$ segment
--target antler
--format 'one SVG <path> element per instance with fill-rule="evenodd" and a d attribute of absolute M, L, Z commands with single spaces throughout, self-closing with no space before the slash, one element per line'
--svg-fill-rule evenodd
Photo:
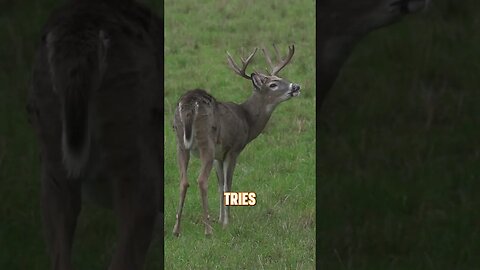
<path fill-rule="evenodd" d="M 277 75 L 277 73 L 285 67 L 290 61 L 295 51 L 294 45 L 289 46 L 289 52 L 286 58 L 282 60 L 280 56 L 279 52 L 275 44 L 273 44 L 275 51 L 277 59 L 279 59 L 280 62 L 276 65 L 274 66 L 265 48 L 261 48 L 267 61 L 271 69 L 271 71 L 269 72 L 271 76 Z"/>
<path fill-rule="evenodd" d="M 248 65 L 257 51 L 257 48 L 255 48 L 255 50 L 248 56 L 246 60 L 245 60 L 241 57 L 240 57 L 242 64 L 242 68 L 239 68 L 232 58 L 232 56 L 227 52 L 227 57 L 228 63 L 232 70 L 238 75 L 242 76 L 242 77 L 247 79 L 251 79 L 251 76 L 247 75 L 245 72 L 246 69 Z"/>

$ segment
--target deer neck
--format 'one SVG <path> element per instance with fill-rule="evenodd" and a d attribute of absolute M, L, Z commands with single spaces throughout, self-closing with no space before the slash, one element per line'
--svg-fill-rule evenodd
<path fill-rule="evenodd" d="M 276 105 L 269 103 L 267 99 L 254 91 L 250 97 L 250 98 L 240 105 L 246 113 L 247 117 L 247 123 L 249 127 L 248 138 L 248 142 L 249 142 L 256 138 L 264 129 Z"/>

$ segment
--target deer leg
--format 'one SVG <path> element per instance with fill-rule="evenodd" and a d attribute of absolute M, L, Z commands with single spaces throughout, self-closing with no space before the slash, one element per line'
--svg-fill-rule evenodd
<path fill-rule="evenodd" d="M 43 167 L 42 178 L 42 188 L 41 197 L 43 220 L 46 240 L 52 262 L 52 269 L 72 269 L 71 260 L 71 252 L 74 234 L 76 226 L 77 218 L 81 208 L 81 190 L 79 182 L 67 178 L 65 172 L 58 172 L 58 170 L 49 170 Z M 56 168 L 62 168 L 61 164 Z"/>
<path fill-rule="evenodd" d="M 200 157 L 202 165 L 200 174 L 198 180 L 203 210 L 203 221 L 205 225 L 205 235 L 210 236 L 212 233 L 212 228 L 210 224 L 210 217 L 208 211 L 208 199 L 207 195 L 208 183 L 208 178 L 210 174 L 212 168 L 213 162 L 213 151 L 208 150 L 200 151 Z"/>
<path fill-rule="evenodd" d="M 187 190 L 189 186 L 188 182 L 187 173 L 188 166 L 190 155 L 189 150 L 184 149 L 177 146 L 177 159 L 179 167 L 180 178 L 179 197 L 179 204 L 177 209 L 176 218 L 176 222 L 174 226 L 173 233 L 175 236 L 179 236 L 180 232 L 180 228 L 181 218 L 185 200 Z"/>
<path fill-rule="evenodd" d="M 115 209 L 117 213 L 119 226 L 119 240 L 109 270 L 132 269 L 142 269 L 145 261 L 146 254 L 152 239 L 155 222 L 158 217 L 159 207 L 158 203 L 159 193 L 158 178 L 129 173 L 125 171 L 117 175 L 115 183 Z M 130 171 L 138 171 L 136 167 L 127 169 Z"/>
<path fill-rule="evenodd" d="M 224 218 L 225 205 L 224 202 L 224 180 L 223 163 L 224 162 L 215 160 L 214 162 L 216 170 L 217 177 L 218 183 L 219 203 L 220 204 L 219 209 L 219 223 L 222 223 Z"/>
<path fill-rule="evenodd" d="M 233 172 L 235 168 L 236 164 L 236 156 L 231 155 L 227 155 L 226 159 L 225 159 L 223 164 L 224 170 L 224 192 L 231 192 L 232 190 Z M 229 218 L 230 207 L 225 205 L 224 210 L 223 229 L 227 226 Z"/>

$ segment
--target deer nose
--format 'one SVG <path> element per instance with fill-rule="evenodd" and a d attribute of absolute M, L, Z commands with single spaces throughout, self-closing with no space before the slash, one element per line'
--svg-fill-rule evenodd
<path fill-rule="evenodd" d="M 299 91 L 300 89 L 300 85 L 298 84 L 293 83 L 292 86 L 292 90 L 295 91 Z"/>

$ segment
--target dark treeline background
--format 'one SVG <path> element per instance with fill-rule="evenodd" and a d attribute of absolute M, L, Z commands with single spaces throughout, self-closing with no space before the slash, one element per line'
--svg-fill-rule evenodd
<path fill-rule="evenodd" d="M 317 247 L 322 269 L 480 269 L 480 111 L 480 36 L 477 31 L 480 27 L 480 2 L 473 0 L 436 0 L 427 13 L 408 16 L 399 23 L 372 33 L 357 46 L 322 109 L 317 127 L 320 131 L 317 153 L 318 183 L 320 192 L 317 196 L 317 229 L 320 236 Z"/>

